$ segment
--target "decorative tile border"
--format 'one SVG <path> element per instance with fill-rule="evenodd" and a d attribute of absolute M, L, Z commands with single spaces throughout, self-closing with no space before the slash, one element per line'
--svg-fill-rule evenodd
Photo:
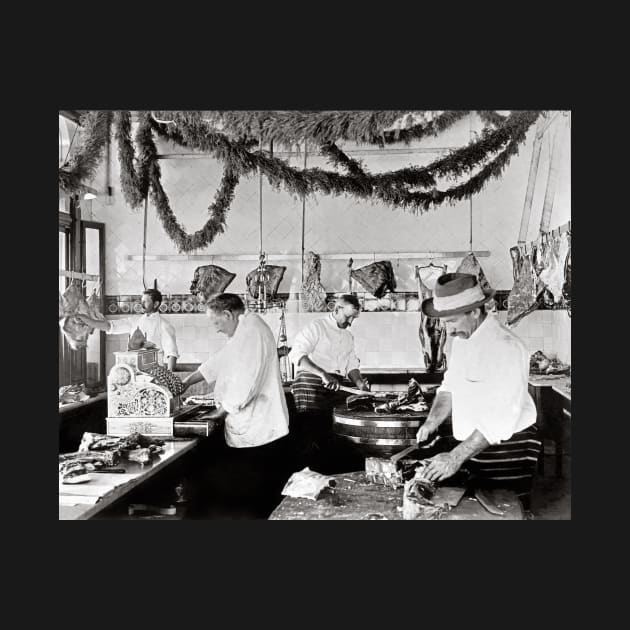
<path fill-rule="evenodd" d="M 384 309 L 381 302 L 368 293 L 357 292 L 363 310 L 369 312 L 384 312 L 417 310 L 418 296 L 416 292 L 398 292 L 386 295 L 393 307 L 388 309 Z M 205 304 L 203 298 L 190 294 L 169 294 L 164 296 L 159 312 L 173 314 L 194 314 L 205 313 Z M 131 315 L 142 314 L 141 298 L 142 294 L 132 295 L 106 295 L 106 315 Z M 497 290 L 495 296 L 499 311 L 506 311 L 508 307 L 507 302 L 510 290 Z M 542 303 L 538 305 L 538 310 L 567 310 L 564 306 L 556 305 L 548 307 Z M 335 298 L 339 293 L 327 293 L 327 307 L 331 309 Z M 278 299 L 284 301 L 290 300 L 290 293 L 278 293 Z"/>

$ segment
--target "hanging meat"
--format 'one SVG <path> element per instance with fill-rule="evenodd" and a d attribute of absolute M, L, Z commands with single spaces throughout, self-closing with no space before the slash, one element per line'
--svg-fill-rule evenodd
<path fill-rule="evenodd" d="M 571 317 L 571 253 L 570 236 L 568 233 L 566 238 L 568 246 L 564 267 L 564 274 L 565 280 L 562 289 L 562 296 L 567 308 L 568 315 Z"/>
<path fill-rule="evenodd" d="M 507 324 L 512 325 L 518 323 L 522 318 L 537 308 L 538 303 L 537 298 L 539 294 L 538 287 L 538 281 L 533 266 L 531 258 L 531 254 L 522 254 L 518 246 L 510 248 L 510 253 L 513 263 L 513 274 L 515 279 L 515 283 L 508 297 L 508 303 Z"/>
<path fill-rule="evenodd" d="M 462 260 L 456 270 L 459 273 L 468 273 L 476 276 L 479 284 L 483 291 L 486 293 L 490 292 L 492 289 L 480 264 L 473 252 L 469 252 Z M 491 298 L 486 304 L 486 309 L 495 312 L 497 309 L 495 298 Z"/>
<path fill-rule="evenodd" d="M 275 299 L 281 281 L 286 270 L 286 266 L 265 265 L 265 271 L 266 277 L 264 281 L 264 285 L 266 292 L 266 299 L 271 300 Z M 247 274 L 246 280 L 248 292 L 252 299 L 259 299 L 258 280 L 259 271 L 258 268 L 251 271 Z"/>
<path fill-rule="evenodd" d="M 311 251 L 308 254 L 305 266 L 305 277 L 301 291 L 301 310 L 307 312 L 321 312 L 326 310 L 326 292 L 320 281 L 321 265 L 320 256 Z"/>
<path fill-rule="evenodd" d="M 193 295 L 201 295 L 206 301 L 214 295 L 219 294 L 224 292 L 228 285 L 232 282 L 236 275 L 217 265 L 206 265 L 195 268 L 194 277 L 190 287 L 190 290 Z"/>
<path fill-rule="evenodd" d="M 387 292 L 393 292 L 396 288 L 396 282 L 392 266 L 390 261 L 378 261 L 356 270 L 351 270 L 351 277 L 358 281 L 367 291 L 371 293 L 377 298 L 381 298 Z"/>
<path fill-rule="evenodd" d="M 62 296 L 60 308 L 63 312 L 59 324 L 61 330 L 71 349 L 76 350 L 87 347 L 87 337 L 95 330 L 83 322 L 77 315 L 84 315 L 90 318 L 94 318 L 94 313 L 84 298 L 81 290 L 72 282 Z"/>
<path fill-rule="evenodd" d="M 544 284 L 547 292 L 543 291 L 543 298 L 546 298 L 547 293 L 551 294 L 551 304 L 549 304 L 549 299 L 545 299 L 546 304 L 550 305 L 560 303 L 562 295 L 562 285 L 564 282 L 564 274 L 561 262 L 559 257 L 561 245 L 561 238 L 552 236 L 546 238 L 542 245 L 542 255 L 543 267 L 538 276 L 540 281 Z"/>
<path fill-rule="evenodd" d="M 444 350 L 447 337 L 446 327 L 441 322 L 439 318 L 428 317 L 421 310 L 421 316 L 419 330 L 419 336 L 426 370 L 431 373 L 446 370 L 446 356 Z M 418 295 L 420 302 L 431 297 L 433 292 L 425 285 L 421 277 L 420 269 L 416 268 L 416 274 L 418 285 Z"/>

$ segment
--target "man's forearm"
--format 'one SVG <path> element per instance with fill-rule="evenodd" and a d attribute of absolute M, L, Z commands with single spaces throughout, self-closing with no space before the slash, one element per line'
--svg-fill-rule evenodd
<path fill-rule="evenodd" d="M 81 315 L 80 314 L 80 319 L 86 324 L 91 327 L 107 332 L 110 330 L 110 322 L 106 320 L 98 320 Z"/>
<path fill-rule="evenodd" d="M 187 389 L 191 385 L 201 382 L 204 378 L 202 374 L 197 370 L 191 374 L 183 379 L 182 378 L 182 383 Z"/>
<path fill-rule="evenodd" d="M 363 384 L 364 379 L 363 378 L 359 370 L 360 369 L 354 369 L 348 372 L 348 377 L 357 387 L 361 387 Z"/>
<path fill-rule="evenodd" d="M 440 392 L 433 403 L 429 414 L 425 423 L 425 425 L 437 428 L 451 415 L 452 409 L 452 400 L 450 392 Z"/>
<path fill-rule="evenodd" d="M 456 462 L 460 466 L 469 459 L 487 448 L 490 444 L 478 430 L 475 430 L 470 436 L 451 451 L 451 455 L 455 458 Z"/>

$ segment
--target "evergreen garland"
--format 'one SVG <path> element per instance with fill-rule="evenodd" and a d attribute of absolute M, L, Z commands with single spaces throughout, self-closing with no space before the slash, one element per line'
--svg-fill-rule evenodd
<path fill-rule="evenodd" d="M 81 190 L 84 182 L 91 180 L 94 176 L 101 157 L 103 148 L 108 138 L 111 118 L 111 111 L 91 111 L 81 116 L 80 123 L 81 128 L 79 141 L 76 149 L 69 158 L 59 169 L 59 187 L 69 193 L 75 193 Z"/>
<path fill-rule="evenodd" d="M 130 207 L 137 208 L 143 203 L 148 193 L 150 180 L 149 176 L 151 164 L 157 159 L 157 152 L 152 139 L 152 133 L 149 121 L 149 112 L 140 112 L 140 123 L 136 132 L 136 143 L 140 152 L 136 160 L 134 149 L 130 139 L 131 127 L 131 115 L 129 111 L 119 111 L 114 114 L 115 137 L 118 143 L 118 155 L 121 168 L 121 187 L 124 196 Z"/>
<path fill-rule="evenodd" d="M 138 207 L 149 192 L 165 231 L 181 251 L 188 252 L 204 248 L 225 228 L 225 220 L 240 176 L 254 174 L 259 168 L 276 190 L 282 188 L 300 197 L 317 192 L 325 194 L 349 194 L 363 199 L 376 198 L 388 205 L 423 211 L 440 204 L 457 202 L 479 192 L 490 178 L 498 178 L 525 138 L 527 131 L 540 115 L 538 111 L 512 112 L 506 117 L 492 118 L 493 112 L 478 112 L 485 121 L 497 125 L 496 129 L 485 128 L 477 139 L 424 167 L 408 167 L 386 173 L 372 174 L 366 171 L 362 163 L 347 156 L 335 143 L 338 138 L 380 144 L 398 141 L 408 142 L 430 134 L 436 135 L 466 115 L 466 111 L 444 112 L 431 121 L 396 130 L 383 132 L 406 112 L 161 112 L 156 115 L 172 120 L 173 124 L 158 123 L 150 112 L 141 112 L 135 139 L 138 155 L 136 159 L 131 139 L 131 119 L 129 111 L 115 113 L 116 138 L 119 144 L 118 154 L 121 167 L 121 185 L 125 198 L 131 207 Z M 224 174 L 209 210 L 210 217 L 202 229 L 190 234 L 178 223 L 161 183 L 161 173 L 152 131 L 187 148 L 208 153 L 224 163 Z M 86 140 L 74 158 L 73 168 L 60 169 L 60 184 L 72 185 L 71 176 L 79 182 L 96 167 L 109 125 L 109 113 L 92 111 L 83 121 Z M 278 140 L 282 144 L 299 144 L 306 139 L 318 142 L 322 152 L 333 165 L 345 169 L 345 174 L 319 168 L 297 169 L 266 151 L 255 149 L 261 138 L 265 141 Z M 456 179 L 478 167 L 482 168 L 465 182 L 444 190 L 436 189 L 436 178 Z M 220 133 L 214 126 L 223 126 Z"/>

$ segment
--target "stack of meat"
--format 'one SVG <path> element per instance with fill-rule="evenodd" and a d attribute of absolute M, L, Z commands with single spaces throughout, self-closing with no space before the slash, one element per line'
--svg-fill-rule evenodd
<path fill-rule="evenodd" d="M 89 318 L 104 321 L 105 317 L 100 312 L 97 305 L 98 299 L 95 290 L 86 301 L 83 295 L 82 290 L 72 282 L 63 295 L 59 295 L 59 326 L 72 350 L 76 350 L 87 347 L 87 339 L 94 329 L 84 323 L 77 315 L 83 315 Z"/>
<path fill-rule="evenodd" d="M 420 385 L 414 378 L 409 380 L 407 392 L 398 394 L 382 392 L 360 394 L 349 396 L 346 400 L 346 407 L 350 410 L 366 410 L 389 414 L 407 411 L 426 411 L 429 407 L 423 395 Z"/>

